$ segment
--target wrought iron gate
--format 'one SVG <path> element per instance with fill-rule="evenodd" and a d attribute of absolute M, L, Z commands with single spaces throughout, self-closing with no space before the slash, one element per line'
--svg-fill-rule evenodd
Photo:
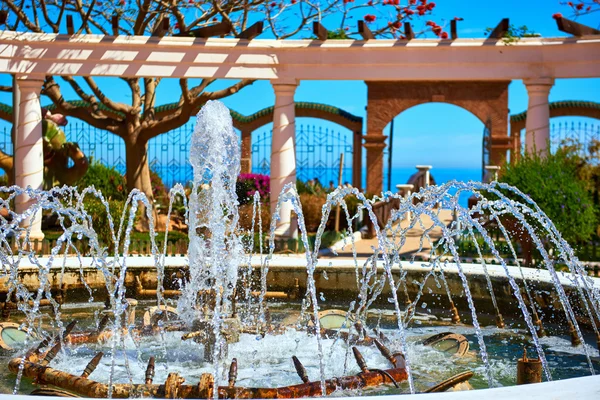
<path fill-rule="evenodd" d="M 344 153 L 344 162 L 342 174 L 343 182 L 352 183 L 353 133 L 349 131 L 343 132 L 312 125 L 296 125 L 296 153 L 297 179 L 304 181 L 317 178 L 323 186 L 328 187 L 331 181 L 337 187 L 340 162 L 340 154 Z M 259 132 L 255 131 L 252 137 L 252 169 L 254 173 L 269 174 L 270 170 L 271 143 L 272 131 Z"/>

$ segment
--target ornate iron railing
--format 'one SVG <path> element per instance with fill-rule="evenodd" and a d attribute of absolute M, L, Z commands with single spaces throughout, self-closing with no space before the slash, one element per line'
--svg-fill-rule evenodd
<path fill-rule="evenodd" d="M 353 151 L 352 132 L 348 130 L 336 131 L 313 125 L 297 125 L 296 141 L 297 173 L 298 179 L 305 181 L 316 178 L 326 187 L 332 180 L 337 187 L 340 159 L 340 154 L 344 153 L 343 182 L 352 182 L 352 155 Z M 151 169 L 158 173 L 167 187 L 171 187 L 176 183 L 184 184 L 192 180 L 193 173 L 188 158 L 189 150 L 194 124 L 191 120 L 189 123 L 150 140 L 148 147 L 149 162 Z M 124 142 L 118 137 L 106 131 L 92 127 L 84 123 L 71 121 L 64 129 L 67 139 L 72 142 L 77 142 L 86 155 L 106 165 L 114 167 L 123 175 L 126 170 L 126 158 Z M 272 131 L 254 131 L 252 139 L 252 158 L 253 172 L 268 174 L 270 166 L 271 140 Z M 12 155 L 11 125 L 5 122 L 0 128 L 0 150 Z"/>

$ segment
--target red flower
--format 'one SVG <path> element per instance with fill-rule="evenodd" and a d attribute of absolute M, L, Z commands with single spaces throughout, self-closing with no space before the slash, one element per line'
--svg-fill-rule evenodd
<path fill-rule="evenodd" d="M 174 26 L 175 29 L 179 29 L 179 24 L 177 21 Z"/>
<path fill-rule="evenodd" d="M 432 30 L 438 37 L 442 31 L 442 28 L 441 27 L 436 25 L 437 26 L 432 27 Z"/>
<path fill-rule="evenodd" d="M 590 11 L 592 7 L 590 6 L 589 5 L 586 9 L 586 11 L 590 12 L 588 11 Z"/>
<path fill-rule="evenodd" d="M 561 13 L 556 13 L 552 15 L 553 20 L 554 19 L 558 19 L 563 17 Z"/>
<path fill-rule="evenodd" d="M 416 0 L 409 0 L 409 4 L 411 5 L 415 5 L 416 4 Z"/>
<path fill-rule="evenodd" d="M 406 9 L 406 11 L 405 9 L 406 15 L 413 15 L 414 13 L 414 11 L 410 9 Z"/>
<path fill-rule="evenodd" d="M 454 20 L 459 21 L 463 21 L 463 18 L 459 17 L 454 17 Z"/>
<path fill-rule="evenodd" d="M 421 16 L 425 15 L 426 10 L 422 9 L 424 10 L 419 10 L 418 13 L 419 16 Z"/>
<path fill-rule="evenodd" d="M 427 5 L 427 9 L 431 11 L 436 5 L 436 3 L 432 2 Z"/>
<path fill-rule="evenodd" d="M 397 21 L 393 23 L 393 27 L 396 29 L 400 29 L 401 25 L 401 22 L 399 21 Z"/>
<path fill-rule="evenodd" d="M 188 4 L 193 4 L 194 2 L 194 0 L 188 0 Z"/>
<path fill-rule="evenodd" d="M 291 4 L 295 4 L 297 1 L 298 0 L 291 0 Z"/>
<path fill-rule="evenodd" d="M 426 22 L 426 26 L 434 26 L 436 25 L 435 22 L 434 22 L 430 20 Z"/>
<path fill-rule="evenodd" d="M 124 6 L 126 2 L 125 0 L 120 0 L 120 2 L 119 2 L 121 6 Z"/>
<path fill-rule="evenodd" d="M 427 0 L 421 0 L 421 2 L 424 6 L 427 2 Z"/>
<path fill-rule="evenodd" d="M 415 8 L 419 11 L 423 10 L 427 7 L 423 5 L 419 5 Z"/>
<path fill-rule="evenodd" d="M 443 39 L 448 39 L 448 33 L 446 32 L 442 32 L 440 36 L 442 40 Z"/>
<path fill-rule="evenodd" d="M 375 21 L 376 20 L 376 16 L 369 14 L 367 14 L 364 16 L 364 20 L 369 23 L 371 23 Z"/>
<path fill-rule="evenodd" d="M 393 4 L 395 5 L 399 5 L 399 0 L 393 0 Z"/>
<path fill-rule="evenodd" d="M 272 2 L 270 5 L 272 7 L 274 7 L 278 4 L 276 2 Z"/>
<path fill-rule="evenodd" d="M 570 6 L 573 6 L 573 3 L 569 1 L 567 4 Z"/>
<path fill-rule="evenodd" d="M 584 4 L 582 3 L 580 3 L 576 5 L 576 9 L 578 10 L 582 10 L 584 6 Z"/>
<path fill-rule="evenodd" d="M 373 1 L 371 0 L 369 0 L 367 4 L 370 6 L 374 5 L 373 4 Z"/>

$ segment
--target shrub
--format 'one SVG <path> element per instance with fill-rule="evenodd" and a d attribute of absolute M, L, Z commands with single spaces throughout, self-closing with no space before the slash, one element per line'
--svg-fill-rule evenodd
<path fill-rule="evenodd" d="M 103 203 L 94 196 L 88 195 L 84 200 L 83 204 L 87 214 L 91 217 L 92 222 L 92 226 L 97 235 L 100 246 L 107 247 L 109 252 L 114 251 L 114 246 L 112 238 L 112 232 L 109 224 L 107 211 Z M 115 234 L 117 234 L 119 227 L 124 206 L 125 206 L 125 201 L 121 200 L 108 200 L 110 213 L 113 220 Z M 127 225 L 129 217 L 129 208 L 124 219 L 123 235 Z M 134 219 L 134 226 L 136 221 Z M 122 235 L 121 242 L 123 239 Z"/>
<path fill-rule="evenodd" d="M 153 196 L 156 203 L 162 208 L 167 207 L 169 202 L 168 191 L 161 178 L 159 174 L 155 171 L 151 169 L 150 172 L 150 178 Z"/>
<path fill-rule="evenodd" d="M 576 243 L 589 240 L 594 232 L 596 223 L 595 209 L 584 182 L 578 179 L 577 163 L 569 150 L 562 148 L 544 158 L 537 155 L 526 154 L 516 163 L 512 165 L 506 165 L 500 180 L 518 188 L 524 193 L 530 196 L 555 224 L 565 240 L 571 243 Z"/>
<path fill-rule="evenodd" d="M 91 160 L 89 167 L 85 175 L 75 184 L 81 190 L 92 185 L 103 194 L 106 199 L 118 201 L 125 201 L 128 195 L 126 181 L 124 177 L 113 167 L 108 167 L 97 161 Z"/>
<path fill-rule="evenodd" d="M 326 196 L 324 195 L 308 194 L 304 193 L 299 195 L 304 217 L 306 228 L 308 232 L 316 232 L 321 222 L 322 212 L 322 208 L 326 201 Z"/>
<path fill-rule="evenodd" d="M 240 205 L 247 204 L 253 202 L 253 197 L 256 192 L 260 194 L 261 201 L 268 202 L 270 194 L 270 178 L 268 175 L 258 174 L 240 174 L 236 186 L 236 192 L 238 199 Z"/>

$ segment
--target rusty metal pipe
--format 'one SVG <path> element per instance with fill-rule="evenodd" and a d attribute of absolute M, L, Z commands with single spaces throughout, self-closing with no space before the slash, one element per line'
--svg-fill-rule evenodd
<path fill-rule="evenodd" d="M 60 350 L 62 346 L 62 342 L 59 341 L 59 342 L 54 345 L 46 354 L 44 358 L 41 362 L 40 364 L 43 366 L 48 365 L 56 356 Z"/>
<path fill-rule="evenodd" d="M 228 384 L 230 388 L 234 387 L 237 379 L 237 370 L 238 372 L 237 364 L 237 359 L 233 358 L 230 366 L 228 378 Z"/>
<path fill-rule="evenodd" d="M 452 300 L 450 303 L 451 319 L 453 324 L 460 324 L 461 322 L 460 316 L 456 307 Z"/>
<path fill-rule="evenodd" d="M 145 374 L 145 384 L 148 385 L 152 384 L 155 373 L 155 357 L 151 356 L 148 362 L 147 368 Z"/>
<path fill-rule="evenodd" d="M 94 372 L 98 365 L 104 354 L 103 352 L 99 352 L 87 365 L 81 375 L 81 377 L 86 378 Z"/>
<path fill-rule="evenodd" d="M 17 358 L 9 361 L 9 370 L 14 373 L 18 373 L 21 363 L 23 363 L 23 376 L 32 379 L 36 379 L 38 384 L 46 384 L 56 386 L 76 393 L 83 396 L 98 398 L 106 398 L 108 394 L 108 385 L 51 368 Z M 276 388 L 268 388 L 218 387 L 218 397 L 222 399 L 242 398 L 265 399 L 311 397 L 321 396 L 321 381 Z M 346 390 L 351 390 L 377 386 L 383 384 L 393 383 L 386 374 L 368 371 L 357 376 L 349 376 L 325 380 L 325 394 L 328 395 L 339 389 Z M 113 384 L 112 398 L 128 398 L 134 395 L 146 397 L 165 398 L 165 385 L 145 384 Z M 178 386 L 178 398 L 203 398 L 198 385 L 182 385 Z M 407 371 L 403 368 L 384 370 L 394 380 L 399 382 L 407 380 Z"/>
<path fill-rule="evenodd" d="M 388 348 L 378 339 L 374 339 L 375 344 L 378 349 L 382 355 L 383 356 L 391 363 L 394 368 L 398 368 L 397 361 L 397 360 Z"/>
<path fill-rule="evenodd" d="M 523 358 L 518 359 L 517 366 L 517 385 L 533 383 L 538 383 L 542 381 L 542 365 L 540 359 L 531 359 L 527 358 L 527 353 L 525 347 L 523 350 Z"/>
<path fill-rule="evenodd" d="M 298 375 L 304 383 L 309 383 L 310 381 L 308 377 L 307 373 L 303 365 L 296 356 L 292 356 L 292 361 L 293 359 L 294 366 Z"/>
<path fill-rule="evenodd" d="M 354 346 L 353 345 L 352 349 L 355 359 L 358 365 L 362 372 L 363 373 L 367 373 L 368 371 L 368 367 L 364 358 L 358 349 Z"/>
<path fill-rule="evenodd" d="M 571 338 L 571 342 L 573 347 L 579 346 L 581 343 L 581 341 L 579 337 L 576 329 L 572 322 L 569 320 L 568 322 L 570 338 Z"/>

